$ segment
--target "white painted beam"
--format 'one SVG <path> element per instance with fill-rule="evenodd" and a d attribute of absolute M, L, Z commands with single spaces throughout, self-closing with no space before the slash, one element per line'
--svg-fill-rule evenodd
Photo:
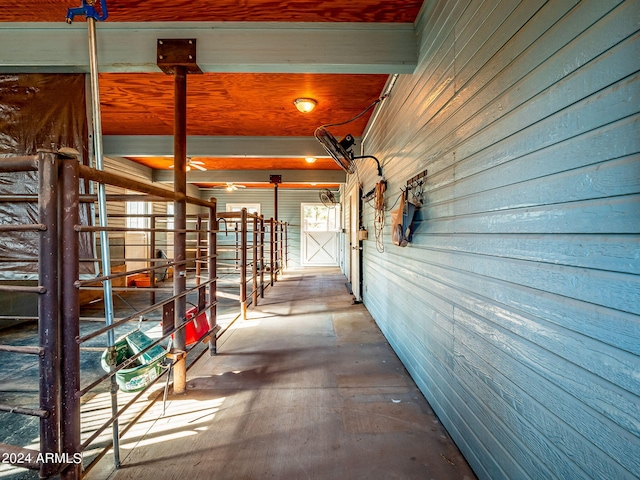
<path fill-rule="evenodd" d="M 222 170 L 200 171 L 191 171 L 187 173 L 187 182 L 192 183 L 220 182 L 249 183 L 260 182 L 269 183 L 270 175 L 281 175 L 283 183 L 346 183 L 346 175 L 344 171 L 340 170 L 314 170 L 308 169 L 306 170 Z M 173 172 L 169 170 L 155 170 L 153 173 L 153 182 L 168 183 L 173 182 Z"/>
<path fill-rule="evenodd" d="M 156 62 L 156 41 L 162 38 L 197 38 L 197 63 L 204 72 L 357 73 L 373 74 L 414 73 L 418 57 L 416 36 L 413 24 L 333 23 L 220 22 L 98 22 L 97 33 L 99 67 L 101 72 L 159 72 Z M 24 23 L 0 22 L 0 73 L 36 73 L 89 72 L 87 29 L 83 21 L 68 26 L 62 18 L 60 23 Z"/>
<path fill-rule="evenodd" d="M 310 156 L 317 157 L 328 157 L 326 152 L 318 141 L 313 137 L 260 137 L 238 136 L 187 136 L 187 155 L 191 157 L 227 157 L 250 158 L 272 157 L 287 158 L 297 158 Z M 173 157 L 173 136 L 167 135 L 117 135 L 113 136 L 105 135 L 103 139 L 105 155 L 115 157 Z"/>

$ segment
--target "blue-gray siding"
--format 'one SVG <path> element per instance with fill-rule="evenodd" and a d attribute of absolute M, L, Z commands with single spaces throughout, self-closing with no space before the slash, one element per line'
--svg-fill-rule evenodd
<path fill-rule="evenodd" d="M 476 1 L 427 0 L 416 23 L 421 60 L 415 74 L 401 76 L 366 137 L 365 152 L 380 157 L 388 183 L 387 205 L 391 206 L 406 180 L 428 168 L 423 207 L 418 212 L 413 242 L 405 249 L 391 244 L 388 212 L 384 253 L 377 252 L 372 234 L 364 244 L 363 300 L 480 479 L 600 478 L 608 480 L 640 477 L 640 6 L 639 0 Z M 366 192 L 376 180 L 372 162 L 361 161 L 359 171 Z M 373 233 L 373 210 L 364 206 L 364 223 Z"/>

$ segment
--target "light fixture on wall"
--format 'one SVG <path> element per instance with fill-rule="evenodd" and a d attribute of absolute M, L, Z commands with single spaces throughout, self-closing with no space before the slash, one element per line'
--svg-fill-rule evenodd
<path fill-rule="evenodd" d="M 312 111 L 315 107 L 317 105 L 317 101 L 311 98 L 297 98 L 294 102 L 294 104 L 298 110 L 302 113 L 308 113 Z"/>

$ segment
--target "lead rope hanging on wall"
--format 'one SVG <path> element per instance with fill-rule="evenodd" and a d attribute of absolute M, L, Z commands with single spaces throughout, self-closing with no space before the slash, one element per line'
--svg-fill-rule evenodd
<path fill-rule="evenodd" d="M 386 190 L 387 181 L 381 180 L 376 184 L 374 198 L 374 209 L 375 213 L 374 220 L 374 228 L 376 244 L 376 248 L 378 252 L 383 253 L 384 251 L 384 242 L 383 235 L 385 220 L 385 215 L 384 194 Z"/>

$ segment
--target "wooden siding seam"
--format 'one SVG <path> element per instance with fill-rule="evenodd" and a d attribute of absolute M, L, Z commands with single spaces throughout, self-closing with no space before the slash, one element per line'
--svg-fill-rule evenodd
<path fill-rule="evenodd" d="M 589 437 L 591 442 L 600 449 L 607 449 L 609 454 L 613 454 L 616 460 L 631 471 L 640 471 L 640 458 L 637 454 L 639 449 L 635 443 L 640 427 L 634 419 L 634 401 L 629 397 L 624 413 L 616 416 L 607 411 L 613 397 L 617 396 L 616 386 L 612 392 L 605 386 L 598 389 L 593 389 L 600 383 L 596 380 L 592 383 L 587 380 L 592 374 L 586 373 L 587 378 L 569 376 L 565 367 L 566 360 L 558 358 L 556 362 L 552 362 L 549 355 L 535 355 L 536 345 L 529 342 L 517 342 L 507 350 L 500 349 L 491 342 L 482 342 L 497 355 L 492 364 L 496 366 L 504 366 L 505 362 L 500 361 L 499 356 L 508 356 L 523 364 L 526 369 L 554 387 L 575 398 L 578 402 L 572 402 L 573 411 L 558 402 L 548 402 L 547 407 L 553 411 L 561 414 L 560 418 L 576 416 L 579 405 L 583 405 L 582 427 L 586 421 L 594 425 Z M 535 384 L 531 376 L 523 378 L 519 370 L 510 374 L 501 372 L 505 377 L 521 381 L 521 388 L 530 388 Z M 485 334 L 469 329 L 476 334 L 478 339 L 494 338 Z M 469 351 L 478 351 L 479 346 L 468 345 Z M 596 411 L 604 415 L 601 419 L 589 412 Z M 471 328 L 470 321 L 464 322 L 467 328 Z M 610 441 L 604 442 L 597 442 L 604 437 Z M 466 317 L 461 315 L 457 318 L 461 320 Z M 499 329 L 494 334 L 500 336 Z M 538 401 L 546 397 L 538 396 Z M 472 323 L 477 326 L 477 322 Z"/>

